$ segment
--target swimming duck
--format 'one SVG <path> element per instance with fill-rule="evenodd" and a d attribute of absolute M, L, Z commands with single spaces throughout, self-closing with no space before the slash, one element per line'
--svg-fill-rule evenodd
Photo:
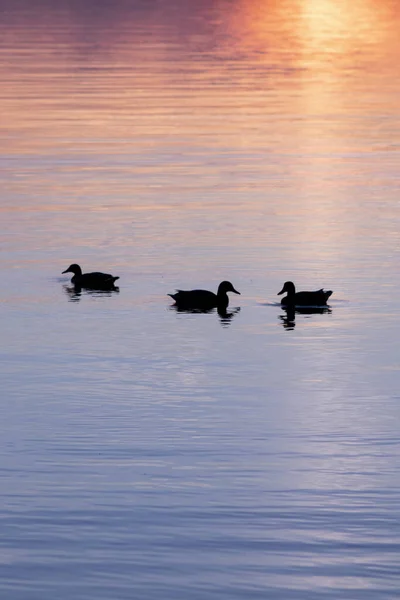
<path fill-rule="evenodd" d="M 62 274 L 70 272 L 74 274 L 71 281 L 76 287 L 80 287 L 96 289 L 108 289 L 113 288 L 115 281 L 120 277 L 105 273 L 95 272 L 87 273 L 83 274 L 81 268 L 78 264 L 71 264 Z"/>
<path fill-rule="evenodd" d="M 178 307 L 185 309 L 189 309 L 208 310 L 217 307 L 220 309 L 227 309 L 229 302 L 227 292 L 233 292 L 240 295 L 240 292 L 237 291 L 229 281 L 224 281 L 219 284 L 217 294 L 210 291 L 198 289 L 189 291 L 177 290 L 176 294 L 168 294 L 175 302 Z"/>
<path fill-rule="evenodd" d="M 285 292 L 288 294 L 280 301 L 283 306 L 317 306 L 326 305 L 328 298 L 332 295 L 333 291 L 325 291 L 322 289 L 315 291 L 308 291 L 296 292 L 294 283 L 288 280 L 278 294 L 279 296 Z"/>

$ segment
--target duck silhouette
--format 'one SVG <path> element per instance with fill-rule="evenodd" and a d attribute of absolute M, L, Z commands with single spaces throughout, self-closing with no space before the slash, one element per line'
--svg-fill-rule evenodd
<path fill-rule="evenodd" d="M 328 298 L 332 295 L 333 291 L 326 291 L 322 289 L 315 291 L 306 291 L 296 292 L 295 286 L 293 282 L 287 280 L 278 295 L 280 295 L 286 292 L 287 294 L 281 301 L 281 306 L 321 306 L 326 305 Z"/>
<path fill-rule="evenodd" d="M 103 290 L 111 289 L 115 287 L 115 281 L 120 277 L 100 272 L 82 273 L 82 269 L 79 265 L 74 263 L 69 266 L 62 274 L 70 272 L 74 274 L 70 282 L 75 285 L 75 287 L 96 289 Z"/>
<path fill-rule="evenodd" d="M 229 304 L 229 298 L 227 292 L 231 292 L 241 295 L 233 286 L 231 282 L 227 281 L 224 281 L 219 284 L 218 290 L 216 294 L 207 290 L 198 289 L 187 291 L 181 290 L 177 290 L 175 294 L 168 294 L 175 302 L 180 309 L 193 309 L 202 311 L 206 311 L 216 307 L 220 310 L 223 310 L 227 308 Z"/>

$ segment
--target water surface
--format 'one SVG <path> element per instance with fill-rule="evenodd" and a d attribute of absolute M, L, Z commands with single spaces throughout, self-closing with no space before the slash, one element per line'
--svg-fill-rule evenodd
<path fill-rule="evenodd" d="M 293 0 L 260 2 L 255 0 L 67 2 L 0 0 L 1 148 L 1 365 L 0 592 L 8 600 L 171 599 L 395 600 L 400 586 L 399 371 L 398 270 L 399 249 L 399 12 L 391 0 Z M 229 279 L 243 295 L 232 297 L 229 315 L 177 313 L 166 294 L 178 287 L 215 289 L 222 279 Z M 279 308 L 277 293 L 289 278 L 302 289 L 334 289 L 328 311 L 288 315 Z M 87 270 L 104 270 L 120 276 L 118 293 L 75 292 L 62 273 L 74 261 Z"/>

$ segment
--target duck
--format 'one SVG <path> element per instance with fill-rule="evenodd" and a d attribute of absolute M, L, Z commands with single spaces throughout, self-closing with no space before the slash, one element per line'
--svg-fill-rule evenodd
<path fill-rule="evenodd" d="M 229 304 L 228 292 L 232 292 L 240 295 L 240 292 L 234 288 L 231 282 L 227 281 L 222 281 L 219 285 L 216 294 L 207 290 L 198 289 L 187 291 L 181 290 L 177 290 L 175 294 L 168 294 L 175 302 L 176 306 L 181 309 L 210 310 L 216 307 L 220 310 L 223 310 L 227 308 Z"/>
<path fill-rule="evenodd" d="M 278 295 L 280 295 L 286 292 L 287 294 L 281 301 L 281 306 L 321 306 L 326 305 L 328 298 L 332 295 L 333 291 L 326 291 L 322 289 L 315 291 L 306 291 L 296 292 L 295 286 L 293 282 L 287 280 Z"/>
<path fill-rule="evenodd" d="M 70 272 L 74 274 L 70 282 L 76 286 L 74 287 L 80 287 L 96 289 L 109 289 L 114 288 L 116 279 L 119 279 L 119 276 L 113 276 L 113 275 L 100 272 L 82 273 L 82 269 L 79 265 L 74 263 L 69 266 L 62 274 Z"/>

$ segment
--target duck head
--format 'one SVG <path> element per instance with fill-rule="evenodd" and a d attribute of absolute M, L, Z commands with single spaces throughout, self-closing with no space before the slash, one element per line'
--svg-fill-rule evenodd
<path fill-rule="evenodd" d="M 289 281 L 285 282 L 283 287 L 282 290 L 276 295 L 281 295 L 286 292 L 289 295 L 295 294 L 295 286 L 293 282 Z"/>
<path fill-rule="evenodd" d="M 224 294 L 228 292 L 233 292 L 240 295 L 240 291 L 239 293 L 233 286 L 231 282 L 227 281 L 224 281 L 219 284 L 217 295 Z"/>
<path fill-rule="evenodd" d="M 70 272 L 74 274 L 75 275 L 81 275 L 82 273 L 81 267 L 77 264 L 71 264 L 66 270 L 61 273 L 64 274 Z"/>

